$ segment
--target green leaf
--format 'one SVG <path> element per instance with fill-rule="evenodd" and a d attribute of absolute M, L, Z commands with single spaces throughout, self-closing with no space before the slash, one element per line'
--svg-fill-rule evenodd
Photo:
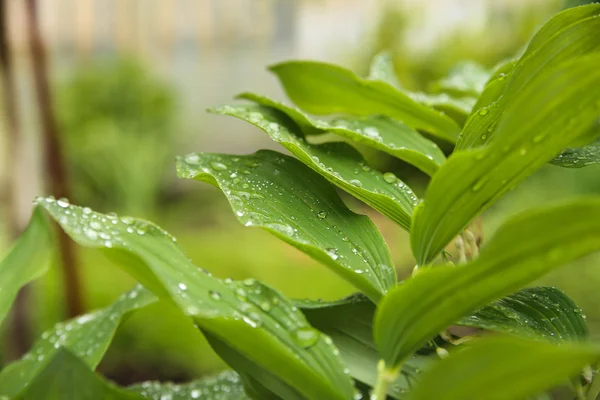
<path fill-rule="evenodd" d="M 48 270 L 49 262 L 51 258 L 51 238 L 49 224 L 47 220 L 40 211 L 34 211 L 29 224 L 14 246 L 2 261 L 0 261 L 0 322 L 4 320 L 19 290 L 28 283 L 41 276 Z"/>
<path fill-rule="evenodd" d="M 294 309 L 292 304 L 278 292 L 254 280 L 239 282 L 222 281 L 209 275 L 191 263 L 169 234 L 151 223 L 133 218 L 99 214 L 89 209 L 73 206 L 64 201 L 42 200 L 38 201 L 74 240 L 81 245 L 99 248 L 109 256 L 121 261 L 121 267 L 161 298 L 170 300 L 196 323 L 203 330 L 225 342 L 233 350 L 265 369 L 272 371 L 276 378 L 294 388 L 306 398 L 328 398 L 344 400 L 352 396 L 353 391 L 352 382 L 345 373 L 341 361 L 335 354 L 335 348 L 326 341 L 324 336 L 310 326 L 300 312 Z M 253 371 L 244 371 L 253 377 Z"/>
<path fill-rule="evenodd" d="M 388 366 L 393 367 L 402 362 L 434 336 L 458 319 L 488 304 L 493 300 L 510 293 L 538 278 L 558 266 L 600 249 L 600 199 L 584 199 L 567 204 L 525 212 L 511 219 L 501 227 L 482 250 L 478 259 L 468 264 L 454 267 L 442 266 L 425 269 L 389 292 L 379 306 L 375 321 L 375 341 Z M 421 295 L 428 292 L 426 298 Z"/>
<path fill-rule="evenodd" d="M 178 159 L 177 165 L 179 177 L 205 181 L 218 187 L 224 192 L 240 222 L 246 226 L 261 227 L 326 265 L 353 284 L 376 302 L 394 284 L 396 279 L 390 254 L 380 233 L 368 217 L 355 214 L 346 207 L 332 186 L 324 179 L 297 160 L 272 151 L 260 151 L 253 155 L 237 156 L 197 153 Z"/>
<path fill-rule="evenodd" d="M 577 9 L 567 10 L 560 13 L 547 23 L 547 28 L 542 28 L 540 32 L 532 41 L 528 49 L 517 62 L 514 68 L 501 78 L 509 80 L 503 86 L 504 90 L 501 96 L 487 107 L 477 110 L 468 121 L 460 136 L 456 148 L 457 150 L 478 147 L 491 140 L 491 138 L 504 133 L 495 128 L 504 119 L 508 117 L 504 114 L 511 110 L 523 111 L 518 106 L 523 91 L 532 86 L 540 87 L 536 82 L 549 74 L 543 72 L 553 69 L 566 61 L 573 61 L 592 53 L 597 53 L 600 48 L 600 43 L 597 39 L 597 34 L 600 29 L 600 19 L 596 18 L 600 11 L 600 4 L 583 7 L 581 11 Z M 489 97 L 484 92 L 481 96 Z M 550 98 L 557 96 L 553 94 Z"/>
<path fill-rule="evenodd" d="M 146 382 L 134 385 L 127 388 L 129 391 L 141 394 L 144 398 L 154 400 L 188 400 L 192 399 L 215 400 L 243 400 L 248 399 L 244 391 L 243 383 L 239 375 L 233 371 L 224 371 L 217 375 L 182 384 L 155 382 Z"/>
<path fill-rule="evenodd" d="M 392 53 L 388 51 L 383 51 L 374 56 L 371 63 L 368 78 L 370 80 L 377 80 L 386 83 L 395 88 L 400 89 L 402 85 L 401 85 L 395 72 Z"/>
<path fill-rule="evenodd" d="M 450 118 L 437 111 L 416 102 L 407 95 L 395 89 L 387 83 L 360 78 L 350 71 L 341 67 L 325 63 L 304 61 L 290 61 L 271 66 L 270 70 L 275 73 L 280 80 L 287 94 L 295 104 L 307 112 L 320 115 L 341 113 L 361 116 L 378 115 L 385 115 L 400 120 L 412 128 L 426 131 L 440 138 L 454 143 L 461 128 Z"/>
<path fill-rule="evenodd" d="M 435 143 L 427 139 L 413 129 L 400 122 L 384 116 L 354 117 L 337 118 L 331 121 L 312 119 L 305 114 L 301 117 L 296 109 L 262 96 L 249 93 L 244 93 L 236 97 L 253 101 L 261 105 L 273 108 L 284 113 L 297 124 L 300 130 L 287 123 L 287 128 L 298 136 L 303 132 L 306 136 L 316 133 L 331 132 L 385 152 L 415 166 L 429 175 L 433 175 L 445 160 L 445 156 Z M 239 117 L 262 128 L 276 140 L 276 136 L 265 120 L 252 112 L 262 114 L 265 108 L 243 108 L 248 106 L 224 106 L 212 111 L 219 113 Z M 310 128 L 305 127 L 308 122 Z"/>
<path fill-rule="evenodd" d="M 579 168 L 600 163 L 600 140 L 599 140 L 589 145 L 577 148 L 570 148 L 565 150 L 551 161 L 552 164 L 563 167 L 574 168 Z"/>
<path fill-rule="evenodd" d="M 551 287 L 536 287 L 524 289 L 516 293 L 507 296 L 483 308 L 470 316 L 461 318 L 455 325 L 469 326 L 494 331 L 532 337 L 540 337 L 553 341 L 582 341 L 588 337 L 588 329 L 582 311 L 571 299 L 558 289 Z"/>
<path fill-rule="evenodd" d="M 377 383 L 377 364 L 380 358 L 373 340 L 372 329 L 372 323 L 376 306 L 363 295 L 357 294 L 335 302 L 320 302 L 300 301 L 296 303 L 313 326 L 325 333 L 332 339 L 339 351 L 353 378 L 372 387 Z M 394 398 L 401 398 L 414 384 L 419 378 L 421 372 L 427 368 L 438 357 L 414 356 L 402 366 L 401 375 L 391 387 L 388 395 Z"/>
<path fill-rule="evenodd" d="M 476 150 L 455 152 L 432 179 L 423 202 L 415 210 L 411 232 L 411 243 L 414 255 L 419 265 L 431 263 L 450 241 L 479 213 L 501 196 L 554 157 L 574 140 L 589 132 L 600 114 L 600 68 L 600 53 L 561 64 L 558 68 L 544 72 L 533 84 L 526 87 L 496 128 L 496 139 Z"/>
<path fill-rule="evenodd" d="M 49 364 L 55 357 L 61 349 L 66 348 L 92 369 L 98 365 L 109 346 L 120 323 L 127 315 L 156 301 L 156 296 L 139 286 L 129 292 L 124 294 L 113 304 L 103 309 L 77 317 L 65 323 L 59 323 L 54 328 L 43 333 L 33 346 L 31 350 L 20 359 L 10 364 L 0 372 L 0 395 L 13 398 L 22 392 Z M 36 214 L 40 218 L 46 218 L 40 215 L 41 209 L 37 209 Z"/>
<path fill-rule="evenodd" d="M 408 94 L 416 101 L 425 105 L 436 109 L 444 113 L 460 124 L 464 124 L 467 118 L 470 114 L 476 102 L 476 98 L 467 96 L 463 97 L 454 97 L 444 93 L 433 93 L 412 92 Z"/>
<path fill-rule="evenodd" d="M 443 92 L 453 96 L 461 97 L 466 96 L 473 96 L 478 97 L 483 90 L 487 81 L 490 77 L 490 73 L 485 68 L 478 64 L 473 62 L 461 62 L 452 68 L 448 75 L 430 85 L 431 92 Z"/>
<path fill-rule="evenodd" d="M 281 144 L 305 164 L 334 184 L 371 206 L 397 223 L 408 231 L 410 227 L 412 213 L 417 201 L 416 197 L 409 187 L 390 173 L 384 174 L 368 166 L 362 155 L 350 145 L 338 142 L 319 145 L 312 145 L 299 135 L 297 127 L 283 114 L 276 110 L 262 106 L 248 105 L 238 105 L 236 106 L 226 106 L 216 109 L 216 113 L 234 116 L 249 122 L 265 131 L 272 139 Z"/>
<path fill-rule="evenodd" d="M 17 398 L 21 400 L 62 400 L 66 399 L 89 400 L 141 400 L 145 397 L 117 387 L 105 381 L 97 375 L 82 361 L 67 350 L 61 348 L 34 380 L 23 394 Z"/>
<path fill-rule="evenodd" d="M 476 399 L 484 398 L 490 400 L 521 399 L 536 395 L 545 390 L 561 384 L 570 377 L 574 376 L 584 367 L 600 358 L 600 349 L 594 345 L 570 344 L 557 345 L 543 342 L 536 342 L 510 337 L 499 337 L 483 339 L 443 360 L 424 373 L 417 387 L 407 396 L 407 400 L 427 400 L 436 399 L 453 400 Z"/>

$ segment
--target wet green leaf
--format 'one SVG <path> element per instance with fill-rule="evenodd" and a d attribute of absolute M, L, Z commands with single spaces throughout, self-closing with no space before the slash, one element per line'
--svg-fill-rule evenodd
<path fill-rule="evenodd" d="M 574 168 L 580 168 L 600 163 L 600 140 L 586 146 L 575 148 L 570 148 L 565 150 L 551 161 L 552 164 L 563 167 Z"/>
<path fill-rule="evenodd" d="M 543 342 L 536 342 L 510 337 L 485 338 L 457 352 L 439 363 L 423 374 L 421 380 L 412 392 L 407 396 L 407 400 L 427 400 L 436 399 L 453 400 L 476 399 L 497 400 L 520 399 L 532 396 L 563 383 L 567 377 L 576 375 L 584 367 L 600 358 L 600 349 L 596 346 L 588 344 L 565 344 L 559 345 Z"/>
<path fill-rule="evenodd" d="M 0 396 L 14 397 L 21 393 L 51 361 L 60 350 L 66 348 L 92 369 L 98 365 L 109 346 L 118 327 L 125 316 L 156 301 L 156 297 L 148 291 L 139 286 L 119 297 L 116 302 L 105 308 L 88 314 L 82 315 L 69 321 L 59 323 L 53 328 L 43 333 L 33 346 L 31 350 L 20 359 L 10 364 L 0 372 Z M 42 211 L 38 208 L 37 215 Z"/>
<path fill-rule="evenodd" d="M 453 96 L 461 97 L 466 96 L 471 96 L 478 97 L 484 89 L 486 83 L 490 77 L 490 73 L 485 68 L 478 64 L 473 62 L 461 62 L 452 68 L 448 75 L 430 85 L 430 90 L 435 93 L 443 92 Z"/>
<path fill-rule="evenodd" d="M 563 264 L 600 249 L 600 199 L 584 199 L 567 204 L 522 213 L 505 223 L 482 250 L 478 259 L 468 264 L 454 267 L 446 266 L 426 268 L 389 292 L 379 306 L 375 321 L 375 340 L 386 364 L 392 367 L 399 364 L 441 331 L 463 316 L 473 312 L 500 297 L 510 293 L 540 277 L 549 271 Z M 577 308 L 574 313 L 580 313 Z"/>
<path fill-rule="evenodd" d="M 143 396 L 133 393 L 107 382 L 93 372 L 86 363 L 82 361 L 65 349 L 60 348 L 22 395 L 17 398 L 21 400 L 63 400 L 67 399 L 88 400 L 144 400 Z"/>
<path fill-rule="evenodd" d="M 412 128 L 426 131 L 440 138 L 450 142 L 455 142 L 461 128 L 450 118 L 437 111 L 418 103 L 405 94 L 395 89 L 385 82 L 363 79 L 346 69 L 335 65 L 317 62 L 301 61 L 290 61 L 271 66 L 270 70 L 278 76 L 287 94 L 295 104 L 307 112 L 320 115 L 329 114 L 348 114 L 361 116 L 378 115 L 385 115 L 399 120 Z"/>
<path fill-rule="evenodd" d="M 470 114 L 476 102 L 476 98 L 468 96 L 462 97 L 454 97 L 444 93 L 432 93 L 412 92 L 408 94 L 415 100 L 425 105 L 436 109 L 443 112 L 457 122 L 458 124 L 463 125 Z"/>
<path fill-rule="evenodd" d="M 217 375 L 182 384 L 158 382 L 145 382 L 128 387 L 127 390 L 133 392 L 141 394 L 145 399 L 158 400 L 191 400 L 195 399 L 210 400 L 243 400 L 248 399 L 244 391 L 243 383 L 239 375 L 233 371 L 225 371 Z"/>
<path fill-rule="evenodd" d="M 302 132 L 306 135 L 314 134 L 318 129 L 320 133 L 331 132 L 385 152 L 415 166 L 429 175 L 433 175 L 445 160 L 445 156 L 435 143 L 427 139 L 413 129 L 402 123 L 391 118 L 383 116 L 355 117 L 336 118 L 332 121 L 321 120 L 312 118 L 305 114 L 300 115 L 298 110 L 265 97 L 250 93 L 244 93 L 236 97 L 253 101 L 265 107 L 252 109 L 250 106 L 225 106 L 217 108 L 215 112 L 239 117 L 258 126 L 269 133 L 269 125 L 264 116 L 260 118 L 251 112 L 262 114 L 266 107 L 270 107 L 282 112 L 294 121 L 302 129 L 298 130 L 287 124 L 289 130 L 299 136 Z M 310 129 L 306 130 L 306 124 L 311 124 Z M 276 140 L 275 135 L 270 136 Z"/>
<path fill-rule="evenodd" d="M 214 112 L 240 118 L 253 124 L 269 134 L 272 139 L 281 144 L 305 164 L 334 184 L 376 209 L 406 229 L 410 229 L 411 217 L 417 198 L 408 186 L 391 174 L 384 174 L 368 166 L 361 154 L 350 145 L 338 142 L 319 145 L 313 145 L 309 143 L 299 134 L 297 126 L 283 114 L 274 109 L 262 106 L 250 105 L 237 105 L 218 108 Z"/>
<path fill-rule="evenodd" d="M 237 156 L 203 153 L 194 153 L 178 160 L 178 173 L 180 177 L 208 182 L 220 188 L 228 199 L 239 221 L 246 226 L 261 227 L 326 265 L 360 289 L 376 302 L 394 284 L 396 279 L 389 251 L 380 233 L 368 217 L 355 214 L 346 207 L 332 186 L 322 177 L 297 160 L 272 151 L 260 151 L 253 155 Z"/>
<path fill-rule="evenodd" d="M 14 246 L 0 263 L 0 322 L 4 320 L 19 290 L 28 283 L 41 276 L 47 271 L 52 253 L 51 248 L 51 238 L 49 224 L 47 220 L 40 211 L 34 211 L 29 224 Z"/>
<path fill-rule="evenodd" d="M 400 89 L 402 85 L 401 85 L 395 72 L 392 53 L 388 51 L 384 51 L 375 55 L 372 60 L 369 71 L 368 79 L 384 82 L 395 88 Z"/>
<path fill-rule="evenodd" d="M 524 111 L 519 108 L 523 91 L 532 86 L 540 87 L 536 82 L 546 76 L 549 71 L 566 61 L 572 61 L 593 53 L 597 53 L 600 49 L 600 43 L 597 39 L 597 35 L 600 28 L 600 5 L 595 4 L 561 12 L 549 21 L 532 40 L 526 51 L 516 63 L 514 67 L 500 78 L 508 82 L 502 86 L 502 94 L 494 102 L 483 108 L 477 109 L 469 119 L 459 138 L 456 148 L 458 150 L 478 147 L 491 140 L 491 138 L 500 135 L 515 135 L 519 132 L 508 132 L 495 129 L 504 119 L 509 118 L 506 114 L 510 110 Z M 498 92 L 493 85 L 487 90 Z M 565 106 L 565 108 L 577 108 L 576 102 L 574 106 Z M 489 94 L 483 93 L 483 97 L 493 97 Z M 532 109 L 526 108 L 527 112 L 532 113 Z M 556 98 L 555 94 L 548 98 Z"/>
<path fill-rule="evenodd" d="M 121 261 L 121 267 L 158 296 L 171 301 L 187 315 L 205 332 L 227 343 L 230 349 L 269 371 L 280 381 L 294 388 L 307 399 L 318 398 L 346 399 L 352 396 L 353 390 L 350 378 L 343 372 L 344 368 L 332 345 L 326 342 L 325 337 L 309 325 L 302 314 L 280 293 L 254 280 L 239 282 L 222 281 L 209 275 L 191 263 L 175 242 L 174 238 L 154 224 L 133 218 L 99 214 L 89 209 L 74 206 L 65 201 L 53 201 L 49 199 L 39 199 L 38 205 L 45 208 L 50 214 L 75 241 L 81 245 L 99 248 L 109 256 Z M 254 377 L 254 370 L 243 371 Z"/>
<path fill-rule="evenodd" d="M 539 337 L 553 341 L 580 341 L 588 338 L 588 328 L 581 310 L 571 299 L 558 289 L 550 287 L 536 287 L 524 289 L 516 293 L 507 296 L 483 308 L 470 316 L 461 318 L 455 325 L 469 326 L 499 332 L 515 334 L 522 336 Z"/>
<path fill-rule="evenodd" d="M 600 53 L 564 63 L 558 67 L 545 72 L 532 84 L 527 86 L 521 93 L 496 129 L 496 139 L 479 149 L 455 152 L 432 179 L 423 202 L 415 210 L 411 232 L 411 243 L 413 251 L 419 265 L 431 263 L 450 241 L 480 212 L 555 156 L 573 141 L 588 133 L 600 114 L 600 60 Z"/>

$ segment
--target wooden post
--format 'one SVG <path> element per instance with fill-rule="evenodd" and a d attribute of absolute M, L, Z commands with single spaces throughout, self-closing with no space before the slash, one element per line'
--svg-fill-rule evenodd
<path fill-rule="evenodd" d="M 37 0 L 26 0 L 26 22 L 32 59 L 34 84 L 37 94 L 37 100 L 42 132 L 45 169 L 47 173 L 51 193 L 57 197 L 68 197 L 70 193 L 68 177 L 58 133 L 58 125 L 54 113 L 50 86 L 48 81 L 46 56 L 38 23 Z M 58 236 L 61 259 L 63 268 L 64 284 L 67 305 L 67 314 L 69 318 L 79 314 L 83 311 L 79 273 L 76 263 L 76 256 L 73 243 L 61 229 Z"/>

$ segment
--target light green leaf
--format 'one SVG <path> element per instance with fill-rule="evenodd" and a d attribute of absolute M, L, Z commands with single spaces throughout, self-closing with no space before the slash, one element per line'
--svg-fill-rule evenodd
<path fill-rule="evenodd" d="M 372 329 L 372 323 L 375 312 L 376 306 L 363 295 L 357 294 L 336 302 L 320 302 L 300 301 L 296 303 L 313 326 L 325 333 L 332 339 L 339 351 L 353 378 L 374 388 L 377 380 L 377 364 L 380 358 L 373 340 Z M 405 363 L 402 367 L 401 375 L 391 387 L 388 395 L 394 398 L 400 398 L 413 387 L 420 375 L 437 357 L 414 356 Z"/>
<path fill-rule="evenodd" d="M 218 108 L 214 112 L 240 118 L 253 124 L 269 134 L 272 139 L 281 144 L 305 164 L 334 184 L 371 206 L 397 223 L 408 231 L 410 227 L 412 213 L 417 201 L 416 197 L 409 187 L 390 173 L 384 174 L 368 166 L 362 155 L 358 151 L 348 144 L 339 142 L 316 145 L 310 144 L 298 134 L 298 128 L 283 114 L 276 110 L 267 107 L 252 105 L 237 105 Z"/>
<path fill-rule="evenodd" d="M 377 80 L 386 83 L 395 88 L 400 89 L 402 85 L 401 85 L 395 72 L 392 53 L 388 51 L 383 51 L 374 56 L 371 63 L 368 78 L 370 80 Z"/>
<path fill-rule="evenodd" d="M 427 139 L 413 129 L 402 123 L 388 117 L 380 116 L 337 118 L 331 121 L 312 119 L 305 114 L 299 115 L 297 110 L 262 96 L 249 93 L 244 93 L 236 97 L 253 101 L 261 105 L 275 109 L 284 113 L 296 123 L 301 129 L 295 129 L 288 123 L 286 124 L 289 130 L 299 136 L 302 132 L 306 135 L 314 134 L 318 129 L 320 133 L 331 132 L 385 152 L 415 166 L 429 175 L 433 175 L 445 160 L 445 156 L 435 143 Z M 267 121 L 252 112 L 262 114 L 266 107 L 252 109 L 248 106 L 223 106 L 212 111 L 219 113 L 239 117 L 258 126 L 269 133 Z M 306 124 L 311 124 L 310 129 L 306 129 Z M 271 137 L 277 140 L 271 132 Z"/>
<path fill-rule="evenodd" d="M 21 400 L 62 400 L 66 399 L 89 400 L 144 400 L 143 396 L 117 387 L 107 382 L 97 375 L 82 361 L 67 350 L 61 348 L 47 364 L 44 369 L 40 372 L 22 395 L 17 398 Z"/>
<path fill-rule="evenodd" d="M 543 72 L 553 69 L 566 61 L 572 61 L 593 53 L 597 53 L 600 49 L 600 43 L 597 39 L 597 35 L 600 28 L 600 19 L 595 17 L 600 13 L 600 5 L 596 4 L 576 9 L 567 10 L 560 13 L 547 23 L 548 27 L 541 30 L 539 35 L 534 38 L 527 50 L 516 63 L 514 68 L 501 78 L 509 80 L 503 85 L 504 90 L 501 96 L 487 107 L 479 109 L 471 116 L 461 134 L 456 147 L 457 150 L 479 147 L 498 135 L 507 133 L 494 128 L 504 119 L 508 117 L 504 114 L 510 110 L 520 110 L 517 104 L 521 104 L 518 99 L 526 88 L 533 86 L 539 87 L 536 82 L 549 74 Z M 556 94 L 548 98 L 556 98 Z M 485 92 L 482 96 L 489 97 Z"/>
<path fill-rule="evenodd" d="M 411 243 L 414 255 L 419 265 L 431 263 L 450 241 L 480 212 L 555 156 L 573 141 L 589 132 L 600 114 L 600 53 L 561 64 L 558 68 L 545 72 L 532 84 L 527 86 L 498 125 L 496 139 L 479 149 L 455 152 L 432 179 L 423 202 L 415 210 L 411 232 Z"/>
<path fill-rule="evenodd" d="M 470 114 L 476 102 L 476 98 L 467 96 L 463 97 L 454 97 L 444 93 L 434 93 L 413 92 L 408 93 L 413 99 L 429 107 L 431 107 L 443 112 L 461 125 L 463 125 Z"/>
<path fill-rule="evenodd" d="M 219 187 L 227 197 L 239 221 L 246 226 L 261 227 L 326 265 L 353 284 L 376 302 L 394 284 L 396 279 L 389 251 L 380 233 L 368 217 L 355 214 L 346 207 L 332 186 L 323 178 L 295 159 L 270 151 L 260 151 L 253 155 L 237 156 L 197 153 L 178 159 L 177 165 L 179 177 L 204 181 Z"/>
<path fill-rule="evenodd" d="M 0 372 L 0 396 L 14 397 L 21 393 L 51 361 L 61 348 L 66 348 L 92 369 L 98 365 L 109 346 L 120 323 L 127 315 L 156 301 L 156 296 L 139 286 L 129 292 L 124 294 L 113 304 L 103 309 L 80 316 L 65 323 L 59 323 L 54 328 L 43 333 L 30 350 L 21 359 L 10 364 Z M 36 215 L 40 215 L 41 209 L 37 209 Z M 42 214 L 39 218 L 45 218 Z"/>
<path fill-rule="evenodd" d="M 563 264 L 600 249 L 600 199 L 584 199 L 567 204 L 522 213 L 506 222 L 482 250 L 478 259 L 468 264 L 454 267 L 442 266 L 425 269 L 389 292 L 379 306 L 375 321 L 375 341 L 388 366 L 395 367 L 442 330 L 460 318 L 488 304 L 495 299 L 512 292 Z"/>
<path fill-rule="evenodd" d="M 417 387 L 407 396 L 407 400 L 429 400 L 434 399 L 453 400 L 476 399 L 496 400 L 521 399 L 536 395 L 543 391 L 562 384 L 569 378 L 576 375 L 584 367 L 600 358 L 600 350 L 596 345 L 568 344 L 558 345 L 542 342 L 536 342 L 510 337 L 498 337 L 483 339 L 443 360 L 424 373 Z"/>
<path fill-rule="evenodd" d="M 456 325 L 469 326 L 494 331 L 532 337 L 540 337 L 553 341 L 580 341 L 588 338 L 588 329 L 581 309 L 568 297 L 558 289 L 550 287 L 536 287 L 524 289 L 516 293 L 507 296 L 483 308 L 470 316 L 464 317 L 455 323 Z"/>
<path fill-rule="evenodd" d="M 271 66 L 270 70 L 278 76 L 287 94 L 295 104 L 307 112 L 320 115 L 327 114 L 348 114 L 361 116 L 378 115 L 385 115 L 399 120 L 412 128 L 426 131 L 442 139 L 454 143 L 460 130 L 457 124 L 450 118 L 437 111 L 418 103 L 405 94 L 395 89 L 387 83 L 360 78 L 348 70 L 341 67 L 325 63 L 304 61 L 290 61 Z"/>
<path fill-rule="evenodd" d="M 14 246 L 0 263 L 0 322 L 4 320 L 19 290 L 28 283 L 41 276 L 47 271 L 51 257 L 51 237 L 50 233 L 49 222 L 40 211 L 34 211 L 29 224 Z"/>
<path fill-rule="evenodd" d="M 213 400 L 243 400 L 248 399 L 244 391 L 243 383 L 239 375 L 233 371 L 224 371 L 217 375 L 193 381 L 188 383 L 180 384 L 157 382 L 145 382 L 128 387 L 127 390 L 133 392 L 138 393 L 146 399 L 157 400 L 188 400 L 192 399 Z"/>
<path fill-rule="evenodd" d="M 148 222 L 128 217 L 119 218 L 115 215 L 105 215 L 71 205 L 64 201 L 50 201 L 42 199 L 38 201 L 74 240 L 81 245 L 99 248 L 109 256 L 121 261 L 121 267 L 161 298 L 170 300 L 187 315 L 204 331 L 227 343 L 230 349 L 242 355 L 263 368 L 272 371 L 277 379 L 294 388 L 307 399 L 318 398 L 347 399 L 352 396 L 353 389 L 351 381 L 345 373 L 341 361 L 335 354 L 335 348 L 326 341 L 324 336 L 310 326 L 300 312 L 294 309 L 292 304 L 278 292 L 254 280 L 239 282 L 222 281 L 209 275 L 191 263 L 168 233 Z M 254 370 L 244 371 L 253 377 Z"/>
<path fill-rule="evenodd" d="M 473 96 L 478 97 L 483 90 L 491 74 L 482 66 L 474 62 L 461 62 L 452 68 L 448 75 L 430 85 L 430 90 L 437 93 L 442 92 L 458 97 L 469 96 Z"/>

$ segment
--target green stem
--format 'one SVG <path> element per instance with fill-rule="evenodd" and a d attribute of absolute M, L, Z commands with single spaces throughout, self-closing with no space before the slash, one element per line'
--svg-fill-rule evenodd
<path fill-rule="evenodd" d="M 385 400 L 390 386 L 397 378 L 400 372 L 401 366 L 391 369 L 386 368 L 384 360 L 380 360 L 378 364 L 378 377 L 376 385 L 371 393 L 370 400 Z"/>

